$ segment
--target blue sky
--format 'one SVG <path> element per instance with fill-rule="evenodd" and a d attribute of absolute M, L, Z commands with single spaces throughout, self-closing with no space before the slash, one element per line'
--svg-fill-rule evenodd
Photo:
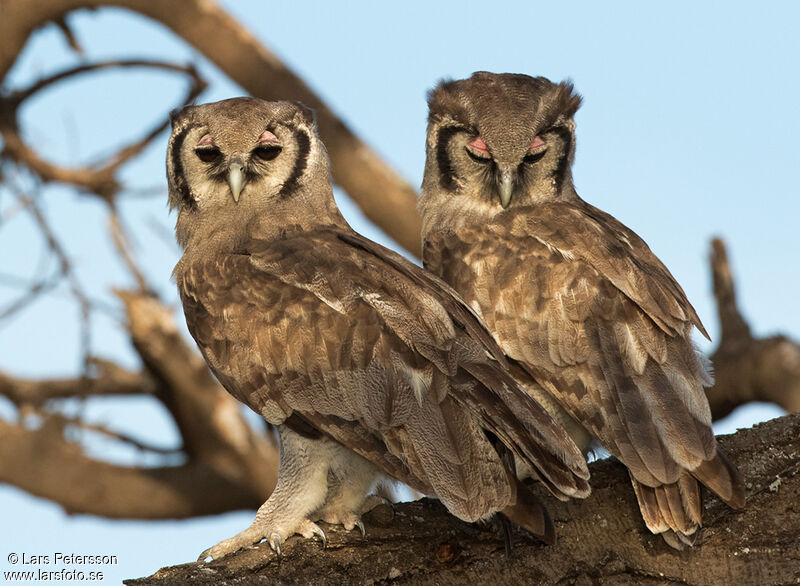
<path fill-rule="evenodd" d="M 425 92 L 442 77 L 465 77 L 475 70 L 508 71 L 572 79 L 585 101 L 577 116 L 578 147 L 574 172 L 578 193 L 639 232 L 682 283 L 713 338 L 719 336 L 707 260 L 710 238 L 719 235 L 728 242 L 742 309 L 757 336 L 781 332 L 800 339 L 800 315 L 795 304 L 800 281 L 795 228 L 800 217 L 798 186 L 800 118 L 794 108 L 800 86 L 799 4 L 787 2 L 756 6 L 745 2 L 601 3 L 551 3 L 404 2 L 401 10 L 379 3 L 279 3 L 230 0 L 227 9 L 310 84 L 346 122 L 414 186 L 420 185 L 424 160 Z M 174 522 L 109 522 L 89 517 L 67 518 L 56 506 L 0 485 L 0 570 L 8 569 L 4 556 L 10 552 L 46 553 L 70 548 L 80 553 L 120 555 L 119 566 L 105 568 L 114 580 L 150 573 L 163 565 L 192 560 L 203 548 L 245 527 L 253 513 L 233 513 L 216 518 Z M 176 105 L 185 88 L 184 79 L 141 70 L 82 77 L 41 95 L 22 112 L 26 139 L 51 159 L 68 165 L 91 161 L 136 136 Z M 0 370 L 23 376 L 56 376 L 78 372 L 80 356 L 76 310 L 62 290 L 0 325 Z M 200 100 L 211 101 L 242 94 L 242 90 L 162 26 L 117 9 L 74 14 L 70 21 L 90 59 L 148 57 L 196 62 L 212 85 Z M 154 190 L 150 197 L 129 193 L 120 205 L 135 238 L 137 256 L 154 285 L 170 300 L 176 299 L 169 274 L 179 255 L 170 231 L 175 218 L 168 216 L 163 164 L 166 134 L 122 175 L 135 190 Z M 44 193 L 48 218 L 74 258 L 79 276 L 92 295 L 113 302 L 108 291 L 131 282 L 106 243 L 104 207 L 63 187 L 51 186 Z M 168 445 L 178 441 L 171 422 L 158 406 L 143 400 L 109 400 L 67 407 L 141 438 Z M 42 246 L 24 213 L 6 220 L 14 200 L 0 188 L 0 274 L 26 278 L 36 274 Z M 18 87 L 76 61 L 54 26 L 37 33 L 12 73 L 10 87 Z M 113 313 L 96 317 L 93 328 L 94 351 L 135 368 L 137 363 Z M 338 191 L 337 199 L 356 230 L 392 246 Z M 721 429 L 728 431 L 774 415 L 774 408 L 746 409 Z M 92 453 L 119 461 L 152 464 L 127 451 L 108 452 L 106 444 L 90 442 Z M 20 291 L 0 285 L 0 309 Z M 0 401 L 0 417 L 10 410 Z"/>

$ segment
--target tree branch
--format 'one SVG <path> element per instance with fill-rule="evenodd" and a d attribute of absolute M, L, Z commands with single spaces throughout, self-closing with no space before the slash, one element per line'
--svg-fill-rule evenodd
<path fill-rule="evenodd" d="M 145 294 L 119 291 L 118 295 L 125 305 L 132 344 L 139 354 L 147 370 L 159 384 L 156 388 L 156 396 L 170 412 L 182 435 L 187 455 L 237 482 L 252 486 L 255 493 L 268 494 L 274 487 L 277 475 L 278 454 L 276 448 L 263 433 L 254 431 L 243 417 L 240 404 L 213 378 L 201 355 L 178 333 L 173 313 L 156 299 Z"/>
<path fill-rule="evenodd" d="M 118 466 L 86 457 L 79 445 L 65 440 L 62 433 L 65 422 L 56 417 L 45 417 L 41 428 L 34 430 L 0 420 L 0 482 L 6 482 L 34 495 L 56 502 L 68 513 L 92 514 L 110 518 L 166 519 L 215 514 L 238 509 L 253 509 L 264 501 L 270 491 L 255 492 L 250 486 L 232 481 L 224 475 L 200 462 L 190 462 L 183 466 L 148 468 Z"/>
<path fill-rule="evenodd" d="M 129 371 L 113 363 L 99 359 L 92 359 L 91 363 L 96 375 L 84 378 L 29 380 L 9 376 L 0 372 L 0 395 L 7 397 L 14 405 L 39 407 L 50 401 L 71 398 L 83 398 L 91 396 L 152 395 L 155 391 L 155 381 L 146 373 Z"/>
<path fill-rule="evenodd" d="M 259 506 L 275 486 L 278 457 L 276 447 L 262 431 L 252 429 L 242 415 L 239 403 L 219 386 L 211 376 L 203 360 L 178 333 L 172 313 L 157 300 L 142 293 L 120 293 L 128 315 L 131 338 L 145 365 L 145 373 L 131 373 L 109 363 L 99 363 L 97 376 L 72 380 L 24 381 L 0 374 L 0 392 L 19 407 L 40 406 L 53 399 L 96 394 L 147 393 L 156 397 L 169 409 L 181 432 L 188 463 L 179 467 L 141 468 L 117 466 L 92 459 L 84 455 L 79 445 L 65 440 L 63 430 L 69 422 L 59 415 L 40 410 L 37 414 L 43 423 L 38 430 L 0 421 L 0 480 L 58 503 L 70 513 L 88 513 L 115 518 L 181 518 Z"/>
<path fill-rule="evenodd" d="M 66 168 L 55 165 L 41 158 L 38 153 L 24 142 L 19 131 L 17 113 L 21 104 L 36 93 L 70 77 L 103 69 L 137 67 L 149 67 L 182 73 L 190 77 L 192 83 L 183 103 L 188 103 L 200 94 L 207 85 L 193 66 L 183 66 L 152 60 L 117 60 L 77 66 L 42 79 L 25 89 L 12 92 L 7 96 L 0 97 L 0 131 L 4 144 L 2 155 L 26 166 L 43 181 L 68 183 L 111 202 L 122 187 L 115 176 L 120 166 L 143 151 L 170 123 L 166 118 L 151 129 L 140 139 L 122 148 L 103 163 L 79 168 Z"/>
<path fill-rule="evenodd" d="M 63 417 L 64 421 L 70 426 L 78 429 L 82 431 L 88 431 L 115 440 L 133 447 L 142 452 L 149 452 L 164 455 L 179 455 L 183 454 L 182 448 L 167 448 L 148 444 L 137 439 L 127 434 L 115 431 L 103 425 L 91 424 L 86 422 L 79 418 L 69 418 Z"/>
<path fill-rule="evenodd" d="M 753 401 L 773 402 L 789 412 L 800 412 L 800 345 L 784 336 L 755 339 L 737 306 L 734 282 L 724 242 L 715 238 L 712 242 L 711 267 L 722 335 L 718 348 L 711 357 L 716 375 L 716 383 L 707 393 L 713 416 L 715 420 L 725 416 L 738 406 Z"/>
<path fill-rule="evenodd" d="M 175 2 L 154 2 L 150 0 L 37 0 L 36 4 L 23 0 L 5 0 L 3 7 L 3 19 L 16 25 L 0 38 L 0 79 L 4 79 L 32 32 L 44 24 L 64 18 L 67 13 L 78 9 L 116 6 L 139 12 L 165 25 L 197 49 L 242 87 L 255 96 L 271 100 L 293 100 L 300 101 L 316 110 L 320 133 L 331 157 L 334 179 L 358 205 L 369 219 L 377 224 L 406 249 L 419 256 L 421 248 L 420 236 L 421 220 L 416 209 L 417 196 L 415 190 L 397 174 L 344 124 L 310 88 L 249 32 L 211 0 L 183 0 L 178 9 Z M 216 39 L 214 43 L 207 43 L 208 38 Z"/>
<path fill-rule="evenodd" d="M 147 285 L 126 245 L 123 232 L 112 215 L 111 235 L 141 291 L 120 294 L 127 312 L 130 337 L 145 366 L 141 373 L 89 368 L 79 380 L 24 381 L 0 374 L 0 392 L 21 409 L 36 407 L 44 424 L 38 430 L 0 421 L 0 480 L 62 504 L 67 510 L 116 517 L 151 518 L 184 517 L 259 506 L 274 485 L 277 465 L 276 447 L 244 421 L 239 406 L 213 379 L 195 349 L 180 337 L 170 310 L 146 294 Z M 764 427 L 723 440 L 754 488 L 748 510 L 737 515 L 711 499 L 702 546 L 678 555 L 644 530 L 624 470 L 610 462 L 592 465 L 595 494 L 587 503 L 549 503 L 561 532 L 560 544 L 546 549 L 520 535 L 514 559 L 507 563 L 500 553 L 502 546 L 493 535 L 455 521 L 433 502 L 400 505 L 398 520 L 386 527 L 375 527 L 367 543 L 356 542 L 342 532 L 332 531 L 333 551 L 320 553 L 316 545 L 293 541 L 287 549 L 293 562 L 280 566 L 262 551 L 246 552 L 208 567 L 188 566 L 192 582 L 223 581 L 243 571 L 283 580 L 335 582 L 363 574 L 371 579 L 446 583 L 487 576 L 505 580 L 582 583 L 606 579 L 624 583 L 701 582 L 790 581 L 799 577 L 785 568 L 798 563 L 796 550 L 797 514 L 785 498 L 797 498 L 797 418 L 785 418 L 775 427 Z M 134 10 L 167 26 L 204 54 L 251 94 L 268 99 L 298 99 L 317 110 L 319 129 L 331 155 L 335 179 L 373 221 L 412 253 L 419 254 L 420 226 L 415 191 L 349 130 L 308 86 L 212 0 L 184 0 L 179 4 L 141 0 L 0 0 L 4 28 L 0 38 L 0 79 L 5 79 L 34 29 L 54 21 L 71 38 L 65 17 L 76 9 L 114 6 Z M 188 462 L 183 466 L 148 469 L 116 466 L 85 457 L 79 446 L 64 439 L 65 418 L 47 413 L 48 402 L 59 397 L 133 393 L 153 395 L 168 408 L 182 434 Z M 737 308 L 731 272 L 722 242 L 715 241 L 712 266 L 723 337 L 713 357 L 718 381 L 708 396 L 717 419 L 739 404 L 755 399 L 773 401 L 789 410 L 800 410 L 800 348 L 785 337 L 755 340 Z M 165 126 L 155 125 L 139 140 L 97 165 L 65 170 L 44 161 L 21 141 L 15 112 L 21 100 L 63 78 L 110 65 L 94 64 L 53 75 L 31 88 L 0 97 L 0 118 L 5 158 L 20 161 L 44 180 L 66 181 L 103 197 L 111 204 L 121 187 L 115 176 L 120 165 L 139 154 Z M 29 206 L 83 309 L 85 354 L 88 368 L 88 299 L 75 279 L 69 263 L 31 199 Z M 31 294 L 45 290 L 49 282 L 41 279 L 32 284 Z M 196 70 L 165 64 L 197 78 Z M 782 470 L 784 481 L 773 476 Z"/>
<path fill-rule="evenodd" d="M 683 552 L 674 551 L 644 528 L 625 467 L 609 459 L 591 464 L 593 494 L 584 501 L 559 502 L 543 496 L 555 522 L 558 535 L 557 545 L 547 547 L 521 532 L 515 534 L 512 556 L 506 559 L 499 534 L 460 522 L 448 514 L 438 502 L 428 500 L 398 505 L 394 521 L 379 524 L 369 516 L 367 538 L 325 525 L 330 547 L 322 551 L 319 542 L 292 537 L 283 547 L 285 558 L 279 562 L 266 543 L 207 564 L 193 563 L 165 568 L 147 578 L 125 581 L 130 586 L 157 586 L 186 583 L 199 584 L 269 583 L 292 584 L 362 584 L 371 583 L 456 585 L 493 583 L 500 584 L 721 584 L 752 585 L 796 583 L 800 561 L 797 537 L 800 533 L 800 415 L 790 415 L 720 439 L 721 444 L 746 478 L 749 495 L 745 511 L 732 511 L 714 497 L 706 495 L 705 525 L 695 546 Z"/>

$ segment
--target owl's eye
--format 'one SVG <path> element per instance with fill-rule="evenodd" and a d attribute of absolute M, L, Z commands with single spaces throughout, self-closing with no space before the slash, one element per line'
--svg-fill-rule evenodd
<path fill-rule="evenodd" d="M 479 136 L 469 142 L 466 146 L 467 153 L 476 161 L 484 163 L 491 161 L 492 158 L 488 148 L 482 138 Z"/>
<path fill-rule="evenodd" d="M 206 147 L 202 148 L 196 148 L 195 153 L 201 161 L 208 163 L 216 162 L 221 158 L 221 154 L 220 150 L 216 147 Z"/>
<path fill-rule="evenodd" d="M 278 145 L 264 145 L 257 147 L 253 150 L 253 154 L 260 159 L 264 161 L 271 161 L 275 159 L 282 151 L 282 147 Z"/>
<path fill-rule="evenodd" d="M 536 136 L 533 140 L 529 148 L 528 152 L 523 159 L 523 162 L 528 163 L 534 163 L 540 160 L 544 155 L 547 148 L 547 142 L 539 136 Z"/>

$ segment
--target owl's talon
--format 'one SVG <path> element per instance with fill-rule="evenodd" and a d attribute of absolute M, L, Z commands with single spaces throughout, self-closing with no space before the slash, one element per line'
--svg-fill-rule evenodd
<path fill-rule="evenodd" d="M 272 550 L 275 551 L 276 555 L 279 559 L 282 558 L 281 544 L 282 542 L 281 536 L 277 533 L 273 533 L 269 539 L 269 544 Z"/>
<path fill-rule="evenodd" d="M 325 532 L 315 523 L 309 520 L 305 520 L 301 525 L 297 532 L 302 534 L 305 538 L 309 539 L 315 536 L 319 538 L 322 544 L 324 550 L 327 548 L 328 542 Z"/>
<path fill-rule="evenodd" d="M 212 557 L 210 552 L 212 548 L 208 548 L 202 552 L 198 557 L 197 562 L 202 563 L 207 563 L 207 560 L 210 556 L 212 559 L 209 561 L 213 561 L 213 555 Z"/>
<path fill-rule="evenodd" d="M 356 527 L 360 530 L 362 537 L 365 537 L 366 533 L 365 527 L 363 522 L 360 518 L 355 521 L 355 527 Z"/>
<path fill-rule="evenodd" d="M 211 547 L 203 551 L 198 558 L 198 562 L 205 563 L 206 559 L 210 557 L 212 561 L 221 558 L 239 550 L 251 546 L 261 540 L 264 535 L 258 527 L 251 526 L 233 537 L 226 539 Z"/>

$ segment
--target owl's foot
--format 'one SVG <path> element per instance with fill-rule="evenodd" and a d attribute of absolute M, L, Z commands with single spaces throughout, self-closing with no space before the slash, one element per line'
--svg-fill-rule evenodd
<path fill-rule="evenodd" d="M 266 538 L 271 548 L 280 558 L 281 554 L 281 546 L 288 537 L 296 533 L 308 539 L 318 537 L 322 543 L 323 548 L 327 547 L 327 538 L 324 532 L 317 524 L 305 518 L 296 524 L 286 523 L 273 524 L 260 522 L 258 517 L 251 526 L 233 537 L 222 541 L 216 545 L 203 551 L 197 560 L 203 562 L 208 558 L 217 559 L 243 548 L 249 547 Z"/>
<path fill-rule="evenodd" d="M 348 531 L 358 528 L 363 537 L 366 533 L 365 527 L 363 522 L 361 516 L 379 506 L 386 507 L 391 511 L 393 517 L 393 507 L 390 501 L 382 497 L 375 495 L 369 495 L 353 510 L 342 500 L 337 500 L 327 503 L 323 508 L 319 510 L 315 516 L 326 523 L 334 525 L 341 525 Z"/>
<path fill-rule="evenodd" d="M 352 512 L 342 511 L 336 511 L 326 510 L 319 513 L 320 519 L 326 523 L 333 525 L 341 525 L 348 531 L 350 531 L 357 527 L 363 536 L 365 536 L 366 530 L 360 516 Z"/>
<path fill-rule="evenodd" d="M 301 436 L 285 426 L 278 426 L 282 446 L 277 484 L 269 498 L 259 509 L 250 527 L 206 550 L 198 557 L 201 562 L 208 558 L 217 559 L 243 548 L 250 547 L 265 538 L 273 550 L 280 556 L 282 543 L 296 532 L 306 538 L 319 537 L 323 546 L 327 545 L 327 539 L 322 529 L 309 519 L 310 514 L 324 502 L 327 494 L 327 480 L 329 455 L 331 448 L 340 449 L 331 440 L 311 439 Z"/>
<path fill-rule="evenodd" d="M 363 515 L 374 510 L 373 518 L 378 524 L 387 525 L 394 519 L 395 513 L 394 504 L 386 498 L 374 494 L 368 496 L 362 504 L 359 512 Z"/>

